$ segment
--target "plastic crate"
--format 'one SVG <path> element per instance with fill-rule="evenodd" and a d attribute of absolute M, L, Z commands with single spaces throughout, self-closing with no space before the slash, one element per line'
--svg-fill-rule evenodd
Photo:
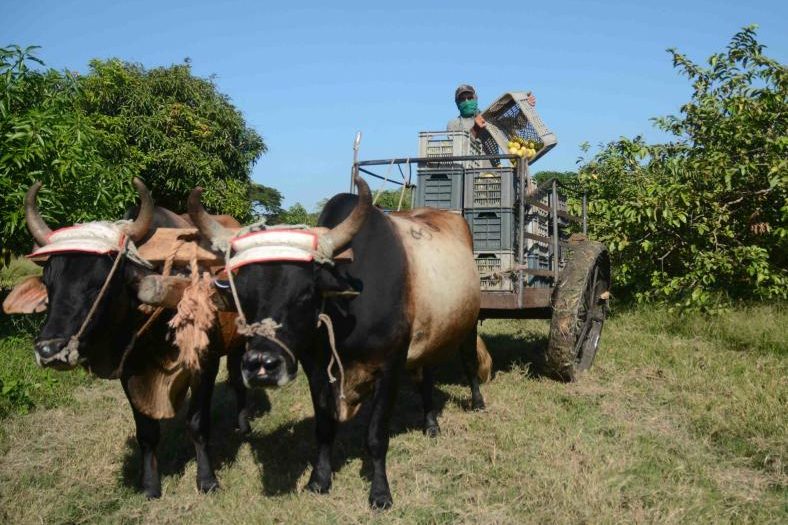
<path fill-rule="evenodd" d="M 480 276 L 480 287 L 482 291 L 505 291 L 510 292 L 514 290 L 514 282 L 510 274 L 503 274 L 493 275 L 493 274 L 513 267 L 515 259 L 512 252 L 474 252 L 474 256 Z"/>
<path fill-rule="evenodd" d="M 516 193 L 514 171 L 510 166 L 501 168 L 490 168 L 467 170 L 465 178 L 464 204 L 465 208 L 490 208 L 497 207 L 510 208 L 514 206 Z"/>
<path fill-rule="evenodd" d="M 487 129 L 490 138 L 503 149 L 508 141 L 515 136 L 541 144 L 534 158 L 528 160 L 531 165 L 553 148 L 557 143 L 557 139 L 554 133 L 548 129 L 534 108 L 527 103 L 527 92 L 510 92 L 503 95 L 490 105 L 482 114 L 488 124 Z M 491 146 L 489 140 L 484 140 L 484 148 L 486 152 Z"/>
<path fill-rule="evenodd" d="M 424 131 L 419 133 L 419 157 L 442 157 L 482 155 L 482 145 L 478 140 L 472 139 L 468 131 Z M 436 168 L 444 168 L 456 165 L 467 168 L 477 168 L 482 166 L 482 161 L 472 160 L 454 163 L 446 162 L 433 162 L 421 163 L 419 167 Z"/>
<path fill-rule="evenodd" d="M 416 196 L 415 207 L 429 207 L 441 209 L 458 210 L 462 209 L 463 169 L 459 168 L 452 170 L 445 169 L 439 170 L 419 170 L 417 177 Z"/>
<path fill-rule="evenodd" d="M 550 257 L 547 251 L 543 251 L 540 246 L 533 246 L 531 249 L 527 250 L 524 259 L 526 267 L 531 269 L 546 270 L 551 270 Z M 532 288 L 546 288 L 552 285 L 552 277 L 531 275 L 526 274 L 525 285 Z"/>
<path fill-rule="evenodd" d="M 490 251 L 513 250 L 514 224 L 514 209 L 501 209 L 495 208 L 491 209 L 477 208 L 475 209 L 465 209 L 464 216 L 469 225 L 473 240 L 474 251 Z"/>

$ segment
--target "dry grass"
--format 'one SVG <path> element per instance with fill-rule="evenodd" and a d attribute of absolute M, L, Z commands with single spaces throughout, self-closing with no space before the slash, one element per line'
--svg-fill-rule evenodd
<path fill-rule="evenodd" d="M 214 450 L 223 491 L 207 496 L 195 492 L 195 466 L 181 417 L 165 425 L 160 455 L 164 497 L 148 503 L 135 491 L 138 459 L 130 414 L 118 383 L 98 382 L 79 390 L 69 405 L 6 419 L 0 459 L 0 522 L 227 523 L 640 523 L 733 522 L 784 523 L 788 521 L 787 431 L 788 371 L 788 316 L 784 309 L 760 307 L 743 310 L 710 320 L 699 317 L 682 320 L 653 311 L 624 314 L 609 321 L 596 367 L 577 384 L 565 385 L 532 374 L 530 363 L 548 333 L 543 322 L 486 321 L 482 331 L 495 361 L 496 377 L 483 388 L 489 407 L 483 414 L 466 411 L 469 395 L 458 366 L 452 363 L 439 373 L 442 437 L 431 441 L 420 432 L 420 404 L 411 385 L 403 386 L 388 461 L 395 508 L 380 515 L 367 510 L 368 470 L 363 451 L 363 420 L 357 420 L 341 429 L 334 457 L 336 473 L 331 496 L 317 496 L 303 491 L 313 447 L 311 408 L 303 375 L 290 389 L 256 393 L 254 433 L 245 441 L 231 431 L 233 395 L 219 384 L 214 405 Z"/>

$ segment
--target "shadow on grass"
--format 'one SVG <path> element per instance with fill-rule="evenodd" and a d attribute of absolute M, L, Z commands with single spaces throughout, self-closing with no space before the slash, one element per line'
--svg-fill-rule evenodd
<path fill-rule="evenodd" d="M 248 438 L 256 461 L 262 466 L 261 477 L 264 494 L 270 496 L 291 493 L 298 489 L 298 480 L 309 469 L 317 449 L 315 434 L 315 420 L 313 416 L 298 421 L 285 424 L 270 433 L 262 435 L 254 434 Z M 372 463 L 365 449 L 366 435 L 371 409 L 369 403 L 365 403 L 355 418 L 339 425 L 332 453 L 332 469 L 336 473 L 357 458 L 363 460 L 359 474 L 368 482 L 372 482 Z M 421 398 L 412 382 L 402 376 L 394 411 L 390 423 L 390 437 L 410 432 L 423 433 L 423 411 Z M 451 396 L 436 386 L 433 396 L 435 407 L 441 411 Z"/>
<path fill-rule="evenodd" d="M 231 388 L 224 382 L 217 384 L 213 397 L 212 418 L 212 463 L 217 470 L 235 459 L 241 444 L 245 441 L 249 443 L 256 461 L 261 467 L 260 472 L 264 495 L 271 496 L 292 493 L 298 489 L 298 481 L 311 465 L 316 449 L 314 417 L 285 423 L 269 433 L 244 436 L 235 431 L 235 397 Z M 548 336 L 538 333 L 525 333 L 484 335 L 484 339 L 492 356 L 494 372 L 525 368 L 531 376 L 538 377 Z M 371 482 L 372 464 L 365 449 L 366 433 L 371 410 L 366 402 L 357 416 L 350 421 L 339 425 L 332 455 L 332 466 L 335 473 L 356 459 L 363 460 L 359 475 Z M 158 451 L 159 469 L 162 476 L 182 474 L 186 465 L 194 458 L 194 451 L 185 427 L 185 410 L 181 410 L 177 417 L 162 424 L 161 440 Z M 440 414 L 448 402 L 466 410 L 470 409 L 470 389 L 460 358 L 456 356 L 435 369 L 436 387 L 433 394 L 434 404 Z M 423 409 L 421 399 L 414 382 L 404 373 L 400 380 L 396 403 L 390 424 L 390 437 L 410 432 L 423 432 Z M 123 470 L 123 483 L 137 488 L 140 472 L 140 453 L 135 438 L 129 438 Z M 248 390 L 251 411 L 250 417 L 262 416 L 270 411 L 271 405 L 264 389 Z M 468 387 L 460 396 L 440 385 Z"/>
<path fill-rule="evenodd" d="M 548 335 L 534 332 L 520 332 L 522 333 L 482 335 L 493 361 L 493 373 L 504 372 L 517 368 L 525 368 L 529 377 L 552 377 L 546 370 L 545 353 L 548 343 Z"/>
<path fill-rule="evenodd" d="M 246 438 L 236 430 L 236 403 L 234 391 L 228 383 L 224 381 L 216 384 L 212 398 L 211 439 L 210 451 L 212 464 L 217 471 L 227 463 L 234 461 L 241 445 Z M 194 448 L 186 428 L 186 415 L 189 398 L 176 417 L 161 423 L 161 436 L 157 452 L 159 472 L 161 476 L 182 475 L 188 462 L 194 458 Z M 141 453 L 135 438 L 131 436 L 127 441 L 126 451 L 122 469 L 122 484 L 139 490 L 141 473 Z M 250 420 L 262 416 L 271 410 L 271 404 L 265 391 L 261 389 L 247 390 L 247 408 Z"/>
<path fill-rule="evenodd" d="M 258 463 L 262 466 L 261 473 L 263 492 L 267 495 L 280 495 L 297 491 L 298 481 L 311 466 L 316 449 L 314 417 L 309 417 L 302 420 L 285 424 L 265 435 L 253 434 L 248 440 Z M 539 377 L 543 368 L 543 357 L 548 335 L 531 332 L 514 334 L 484 335 L 484 339 L 492 356 L 494 372 L 506 371 L 516 368 L 525 368 L 532 377 Z M 332 466 L 335 473 L 356 459 L 362 459 L 362 464 L 358 474 L 371 483 L 372 463 L 365 449 L 366 432 L 371 410 L 367 402 L 355 418 L 350 421 L 339 425 L 332 455 Z M 470 410 L 470 389 L 460 358 L 456 356 L 435 369 L 436 387 L 434 391 L 434 403 L 440 414 L 448 402 L 466 410 Z M 404 374 L 400 379 L 398 395 L 390 425 L 390 437 L 414 431 L 421 433 L 423 429 L 423 410 L 421 398 L 413 382 Z M 440 385 L 468 387 L 467 391 L 460 395 L 444 389 Z"/>

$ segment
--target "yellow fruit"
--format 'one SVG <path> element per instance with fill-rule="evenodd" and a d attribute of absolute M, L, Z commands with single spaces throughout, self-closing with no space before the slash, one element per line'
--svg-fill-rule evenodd
<path fill-rule="evenodd" d="M 508 150 L 509 154 L 514 155 L 518 154 L 518 149 L 514 148 L 515 147 L 510 147 Z"/>

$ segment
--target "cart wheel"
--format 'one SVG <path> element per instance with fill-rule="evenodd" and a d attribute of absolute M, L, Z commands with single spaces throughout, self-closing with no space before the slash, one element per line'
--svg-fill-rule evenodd
<path fill-rule="evenodd" d="M 566 265 L 560 275 L 552 296 L 553 313 L 545 362 L 549 370 L 564 381 L 575 381 L 579 372 L 590 368 L 596 354 L 603 325 L 607 313 L 610 282 L 610 263 L 609 254 L 603 243 L 583 239 L 570 240 L 569 255 Z"/>

